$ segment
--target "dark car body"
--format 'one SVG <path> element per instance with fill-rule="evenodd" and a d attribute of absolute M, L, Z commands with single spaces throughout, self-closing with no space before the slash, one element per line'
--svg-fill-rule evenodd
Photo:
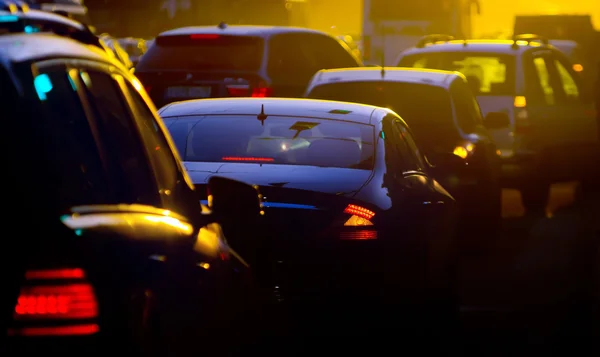
<path fill-rule="evenodd" d="M 210 177 L 223 176 L 258 186 L 263 198 L 262 228 L 258 236 L 246 232 L 247 238 L 263 248 L 249 259 L 263 288 L 274 290 L 278 300 L 297 308 L 316 301 L 334 301 L 338 309 L 348 308 L 362 299 L 362 305 L 351 310 L 358 315 L 360 310 L 377 311 L 376 302 L 389 308 L 387 319 L 406 302 L 413 305 L 427 304 L 429 297 L 444 299 L 450 297 L 453 284 L 455 203 L 453 198 L 432 176 L 431 169 L 414 144 L 411 134 L 403 120 L 390 110 L 356 104 L 317 100 L 239 98 L 189 101 L 170 104 L 159 111 L 172 135 L 194 184 L 202 193 Z M 211 147 L 197 156 L 196 148 Z"/>
<path fill-rule="evenodd" d="M 92 32 L 88 26 L 64 16 L 48 12 L 36 10 L 31 10 L 19 8 L 14 8 L 11 10 L 0 10 L 0 34 L 9 33 L 28 33 L 47 32 L 71 38 L 81 43 L 95 46 L 104 49 L 104 47 L 101 43 L 99 38 Z"/>
<path fill-rule="evenodd" d="M 491 136 L 485 128 L 479 106 L 464 76 L 456 72 L 402 68 L 369 68 L 328 70 L 317 73 L 309 85 L 305 94 L 306 98 L 353 102 L 384 107 L 392 109 L 405 120 L 415 135 L 417 144 L 435 166 L 439 157 L 444 158 L 446 154 L 453 153 L 465 160 L 465 165 L 455 170 L 448 170 L 436 178 L 446 187 L 461 206 L 462 221 L 466 231 L 476 232 L 477 239 L 481 239 L 481 231 L 488 231 L 499 224 L 501 217 L 501 190 L 499 182 L 499 158 Z"/>
<path fill-rule="evenodd" d="M 99 49 L 49 34 L 13 34 L 0 37 L 0 101 L 6 125 L 2 135 L 4 182 L 14 195 L 5 202 L 12 211 L 3 216 L 3 227 L 21 226 L 22 235 L 12 236 L 3 243 L 12 259 L 3 259 L 1 274 L 4 282 L 2 328 L 8 328 L 10 353 L 56 352 L 79 355 L 82 351 L 104 353 L 117 348 L 125 353 L 193 351 L 195 347 L 207 351 L 212 345 L 203 345 L 200 336 L 212 342 L 225 331 L 235 334 L 237 314 L 247 308 L 242 306 L 250 284 L 248 266 L 229 246 L 220 228 L 199 205 L 194 188 L 160 119 L 138 80 L 118 62 Z M 195 326 L 200 315 L 204 326 Z"/>
<path fill-rule="evenodd" d="M 228 97 L 300 97 L 313 74 L 321 69 L 360 66 L 361 62 L 351 54 L 349 48 L 343 41 L 322 32 L 303 28 L 255 26 L 223 26 L 182 28 L 163 32 L 157 36 L 154 43 L 143 56 L 136 67 L 136 73 L 158 107 L 174 101 L 192 99 Z"/>

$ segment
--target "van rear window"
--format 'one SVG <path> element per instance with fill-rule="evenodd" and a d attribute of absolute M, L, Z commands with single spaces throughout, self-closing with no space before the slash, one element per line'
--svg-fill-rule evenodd
<path fill-rule="evenodd" d="M 261 37 L 241 36 L 232 36 L 212 34 L 192 34 L 190 35 L 177 35 L 161 36 L 155 39 L 155 43 L 142 57 L 137 67 L 139 71 L 158 70 L 187 70 L 191 71 L 206 70 L 247 71 L 257 71 L 261 66 L 264 54 L 264 41 Z"/>

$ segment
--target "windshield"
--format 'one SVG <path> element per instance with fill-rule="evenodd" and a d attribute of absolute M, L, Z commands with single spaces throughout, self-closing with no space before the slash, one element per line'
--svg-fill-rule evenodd
<path fill-rule="evenodd" d="M 207 162 L 245 162 L 287 165 L 300 165 L 347 168 L 371 170 L 373 166 L 374 146 L 374 130 L 372 126 L 362 124 L 322 119 L 294 117 L 268 116 L 263 125 L 256 115 L 213 115 L 209 116 L 196 116 L 163 118 L 184 161 Z"/>
<path fill-rule="evenodd" d="M 317 99 L 334 100 L 352 102 L 378 106 L 392 109 L 406 121 L 415 135 L 424 146 L 456 139 L 451 135 L 457 131 L 453 119 L 453 111 L 449 94 L 444 88 L 423 84 L 378 81 L 376 82 L 358 82 L 325 84 L 314 88 L 307 97 Z"/>
<path fill-rule="evenodd" d="M 193 34 L 195 35 L 157 37 L 155 43 L 142 58 L 138 67 L 145 70 L 222 70 L 257 71 L 262 63 L 264 48 L 264 41 L 259 37 L 236 36 L 226 36 L 203 34 Z"/>
<path fill-rule="evenodd" d="M 461 72 L 466 76 L 472 86 L 475 95 L 479 96 L 506 95 L 514 95 L 515 91 L 515 57 L 510 55 L 503 55 L 488 53 L 455 53 L 433 52 L 413 55 L 402 58 L 398 66 L 405 67 L 424 68 L 444 70 Z"/>

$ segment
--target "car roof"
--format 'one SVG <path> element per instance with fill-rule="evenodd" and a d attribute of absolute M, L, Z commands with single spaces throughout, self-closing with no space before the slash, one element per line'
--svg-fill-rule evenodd
<path fill-rule="evenodd" d="M 223 98 L 219 99 L 203 99 L 178 102 L 169 104 L 159 110 L 159 114 L 164 118 L 177 116 L 200 115 L 219 115 L 228 114 L 247 115 L 260 114 L 263 107 L 265 115 L 306 117 L 342 120 L 365 124 L 370 124 L 372 114 L 380 107 L 353 103 L 308 99 L 276 98 Z"/>
<path fill-rule="evenodd" d="M 41 21 L 53 22 L 79 29 L 80 30 L 85 30 L 86 26 L 79 22 L 71 19 L 67 17 L 50 12 L 44 11 L 34 10 L 30 10 L 23 12 L 11 12 L 3 10 L 0 10 L 0 18 L 7 18 L 11 17 Z"/>
<path fill-rule="evenodd" d="M 239 36 L 250 36 L 267 37 L 278 34 L 295 33 L 318 34 L 324 35 L 326 33 L 320 31 L 304 28 L 280 26 L 254 26 L 228 25 L 222 29 L 218 26 L 196 26 L 179 28 L 163 32 L 158 35 L 159 37 L 164 36 L 189 35 L 196 34 L 217 34 Z"/>
<path fill-rule="evenodd" d="M 447 89 L 452 84 L 453 80 L 464 75 L 457 72 L 428 69 L 393 67 L 383 67 L 384 74 L 382 77 L 382 67 L 360 67 L 358 68 L 349 68 L 325 70 L 318 71 L 315 77 L 314 85 L 326 83 L 356 82 L 365 81 L 388 81 L 408 83 L 416 83 L 427 84 L 442 87 Z"/>
<path fill-rule="evenodd" d="M 402 53 L 402 56 L 420 53 L 451 52 L 478 53 L 477 52 L 502 54 L 511 55 L 520 55 L 527 50 L 536 47 L 544 46 L 540 43 L 534 41 L 530 42 L 524 41 L 524 43 L 517 42 L 518 46 L 514 46 L 516 41 L 510 40 L 451 40 L 453 41 L 441 42 L 436 42 L 432 44 L 428 44 L 421 48 L 411 48 Z"/>
<path fill-rule="evenodd" d="M 95 60 L 102 60 L 107 62 L 116 63 L 103 51 L 93 46 L 88 46 L 71 39 L 51 34 L 44 33 L 26 34 L 20 33 L 0 36 L 0 62 L 6 65 L 8 63 L 16 63 L 49 58 L 64 57 L 74 57 Z"/>

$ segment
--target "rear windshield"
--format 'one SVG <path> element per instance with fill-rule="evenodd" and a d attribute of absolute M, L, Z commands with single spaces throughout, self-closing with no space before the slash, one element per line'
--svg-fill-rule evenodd
<path fill-rule="evenodd" d="M 264 41 L 261 37 L 238 36 L 227 36 L 203 34 L 195 34 L 191 35 L 163 36 L 156 39 L 154 46 L 150 47 L 141 59 L 137 69 L 144 70 L 215 70 L 238 71 L 256 71 L 261 67 L 264 51 Z"/>
<path fill-rule="evenodd" d="M 163 118 L 184 161 L 205 162 L 222 162 L 255 163 L 349 168 L 371 170 L 373 166 L 374 146 L 374 128 L 370 125 L 312 118 L 268 116 L 263 125 L 256 115 L 213 115 Z"/>
<path fill-rule="evenodd" d="M 471 85 L 475 95 L 480 96 L 505 95 L 514 95 L 515 89 L 515 57 L 510 55 L 501 55 L 489 53 L 452 53 L 437 52 L 433 53 L 424 53 L 403 57 L 398 65 L 403 67 L 426 68 L 461 72 L 467 77 Z"/>
<path fill-rule="evenodd" d="M 334 83 L 322 85 L 313 89 L 308 96 L 309 98 L 353 102 L 388 108 L 393 110 L 405 120 L 415 135 L 425 147 L 448 140 L 455 140 L 453 134 L 457 132 L 453 117 L 453 112 L 450 95 L 444 88 L 423 84 L 392 82 L 379 82 L 364 82 Z"/>

